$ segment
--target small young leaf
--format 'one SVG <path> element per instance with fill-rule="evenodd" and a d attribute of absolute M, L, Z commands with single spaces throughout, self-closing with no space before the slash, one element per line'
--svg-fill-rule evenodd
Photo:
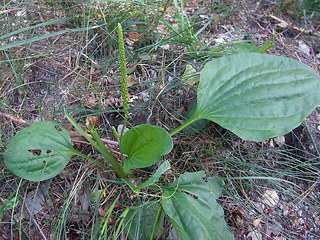
<path fill-rule="evenodd" d="M 222 57 L 208 63 L 200 73 L 201 78 L 197 94 L 197 108 L 194 118 L 204 118 L 215 122 L 234 133 L 245 140 L 262 141 L 269 138 L 283 135 L 299 125 L 304 119 L 320 102 L 320 79 L 313 69 L 301 62 L 288 58 L 256 53 L 248 53 Z"/>
<path fill-rule="evenodd" d="M 29 127 L 23 129 L 14 136 L 9 144 L 5 153 L 4 154 L 4 162 L 8 169 L 18 176 L 31 181 L 42 181 L 54 177 L 62 171 L 67 164 L 74 152 L 68 132 L 58 123 L 47 121 L 34 123 Z"/>
<path fill-rule="evenodd" d="M 259 51 L 259 47 L 257 47 L 257 46 L 253 44 L 248 41 L 242 40 L 244 41 L 238 41 L 233 43 L 233 47 L 234 46 L 236 47 L 236 51 L 240 53 L 257 52 Z"/>
<path fill-rule="evenodd" d="M 150 166 L 160 160 L 162 156 L 170 152 L 173 146 L 172 140 L 167 131 L 160 127 L 155 126 L 148 124 L 141 124 L 131 129 L 125 133 L 123 135 L 120 142 L 120 150 L 129 157 L 123 162 L 123 168 L 126 173 L 130 172 L 130 168 L 131 169 L 141 168 Z"/>
<path fill-rule="evenodd" d="M 187 85 L 193 85 L 197 83 L 200 79 L 199 75 L 195 69 L 190 65 L 187 65 L 185 69 L 184 73 L 181 78 L 181 83 Z"/>
<path fill-rule="evenodd" d="M 200 239 L 205 240 L 217 239 L 226 240 L 230 240 L 234 239 L 232 232 L 225 222 L 223 209 L 216 201 L 217 198 L 221 196 L 221 192 L 224 185 L 223 181 L 219 178 L 215 177 L 211 177 L 204 179 L 206 174 L 203 171 L 191 173 L 187 172 L 180 176 L 175 182 L 164 188 L 164 194 L 161 203 L 164 210 L 169 217 L 169 218 L 180 238 L 186 240 Z"/>
<path fill-rule="evenodd" d="M 263 53 L 270 49 L 274 47 L 268 40 L 266 43 L 265 41 L 265 44 L 261 47 L 260 48 L 258 52 L 259 53 Z"/>
<path fill-rule="evenodd" d="M 3 204 L 4 205 L 0 206 L 0 223 L 2 220 L 3 216 L 5 212 L 5 211 L 15 208 L 19 203 L 19 198 L 16 196 L 13 197 L 9 200 L 3 200 L 2 198 Z"/>
<path fill-rule="evenodd" d="M 169 169 L 170 169 L 170 164 L 167 160 L 163 162 L 157 170 L 148 180 L 137 187 L 138 190 L 142 190 L 140 189 L 145 188 L 158 181 L 162 174 Z"/>

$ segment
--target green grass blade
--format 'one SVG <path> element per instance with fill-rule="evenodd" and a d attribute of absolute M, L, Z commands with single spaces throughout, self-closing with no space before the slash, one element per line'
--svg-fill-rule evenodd
<path fill-rule="evenodd" d="M 7 38 L 20 33 L 26 31 L 33 30 L 31 29 L 36 29 L 42 27 L 60 23 L 75 19 L 75 17 L 70 17 L 66 18 L 50 21 L 38 24 L 33 26 L 27 27 L 11 32 L 4 35 L 0 36 L 0 40 Z"/>
<path fill-rule="evenodd" d="M 66 33 L 75 32 L 87 31 L 95 29 L 103 26 L 107 24 L 102 24 L 100 25 L 90 27 L 80 28 L 79 28 L 64 30 L 47 34 L 39 36 L 38 36 L 28 39 L 12 43 L 1 46 L 0 47 L 0 51 L 23 45 L 28 44 L 41 40 L 56 36 L 61 35 Z"/>
<path fill-rule="evenodd" d="M 116 232 L 115 232 L 113 240 L 120 239 L 118 238 L 119 234 L 119 233 L 124 223 L 126 217 L 130 209 L 131 208 L 126 208 L 120 216 L 120 220 L 121 219 L 118 225 Z"/>

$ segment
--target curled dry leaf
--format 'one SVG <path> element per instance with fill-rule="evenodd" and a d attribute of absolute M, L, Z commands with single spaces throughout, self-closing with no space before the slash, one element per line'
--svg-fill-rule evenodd
<path fill-rule="evenodd" d="M 101 220 L 101 221 L 105 219 L 106 215 L 108 214 L 107 211 L 107 210 L 100 208 L 99 209 L 99 220 Z M 110 214 L 110 217 L 108 219 L 108 224 L 115 224 L 116 220 L 115 221 L 115 216 L 114 214 Z"/>
<path fill-rule="evenodd" d="M 91 128 L 96 126 L 99 125 L 99 117 L 97 116 L 88 116 L 86 120 L 86 123 L 85 124 L 87 129 L 90 130 Z"/>
<path fill-rule="evenodd" d="M 101 208 L 100 207 L 98 211 L 100 216 L 105 216 L 107 212 L 107 210 Z"/>
<path fill-rule="evenodd" d="M 255 228 L 259 227 L 262 221 L 261 218 L 256 218 L 258 219 L 253 220 L 253 225 Z"/>

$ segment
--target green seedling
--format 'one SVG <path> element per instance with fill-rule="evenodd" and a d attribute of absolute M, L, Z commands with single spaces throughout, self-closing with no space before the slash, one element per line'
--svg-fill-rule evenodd
<path fill-rule="evenodd" d="M 7 200 L 8 199 L 1 199 L 2 204 L 0 206 L 0 222 L 1 222 L 3 217 L 5 213 L 5 211 L 13 209 L 18 205 L 19 201 L 18 197 L 16 196 L 12 196 L 12 197 Z"/>
<path fill-rule="evenodd" d="M 300 124 L 305 118 L 320 102 L 320 79 L 313 69 L 302 63 L 288 58 L 255 53 L 244 53 L 219 58 L 207 63 L 200 73 L 200 80 L 197 92 L 197 102 L 188 120 L 176 129 L 169 133 L 161 127 L 145 124 L 136 126 L 118 136 L 122 157 L 118 160 L 110 152 L 102 141 L 96 129 L 90 129 L 88 134 L 83 130 L 79 126 L 71 116 L 67 115 L 68 119 L 113 167 L 115 175 L 122 180 L 137 194 L 142 194 L 142 189 L 152 189 L 160 199 L 154 202 L 141 202 L 135 207 L 129 208 L 124 212 L 128 218 L 121 222 L 128 234 L 128 239 L 151 239 L 163 229 L 163 214 L 167 214 L 180 239 L 234 239 L 233 234 L 225 222 L 223 210 L 216 200 L 221 194 L 224 183 L 219 177 L 207 177 L 203 171 L 197 172 L 186 172 L 173 182 L 168 185 L 159 183 L 160 176 L 171 167 L 168 160 L 163 162 L 155 173 L 144 183 L 137 185 L 130 181 L 128 176 L 135 169 L 147 167 L 159 162 L 163 156 L 169 153 L 173 147 L 172 136 L 178 134 L 181 130 L 189 128 L 201 119 L 212 121 L 231 131 L 244 140 L 261 141 L 285 134 Z M 73 149 L 68 132 L 58 123 L 46 121 L 33 124 L 17 133 L 8 145 L 4 157 L 5 165 L 17 176 L 33 181 L 42 181 L 56 176 L 66 165 L 73 155 L 81 156 L 95 163 L 107 171 L 111 171 L 90 157 L 78 152 Z M 124 118 L 126 124 L 128 111 L 125 59 L 121 25 L 119 31 L 121 73 L 124 107 Z M 146 222 L 145 212 L 154 217 Z"/>

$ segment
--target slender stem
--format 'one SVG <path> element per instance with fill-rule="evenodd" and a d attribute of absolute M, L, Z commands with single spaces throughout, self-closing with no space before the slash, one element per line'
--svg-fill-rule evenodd
<path fill-rule="evenodd" d="M 80 133 L 104 156 L 106 160 L 110 162 L 116 171 L 118 176 L 126 176 L 123 173 L 122 167 L 119 165 L 117 161 L 105 146 L 95 129 L 92 129 L 91 132 L 94 142 L 91 138 L 76 122 L 72 117 L 71 115 L 67 114 L 67 118 Z M 95 163 L 105 169 L 109 170 L 97 162 L 82 154 L 80 155 L 80 153 L 76 152 L 76 155 L 78 155 L 84 157 L 89 160 Z"/>
<path fill-rule="evenodd" d="M 194 122 L 200 119 L 198 116 L 199 115 L 194 114 L 191 118 L 177 128 L 171 132 L 170 131 L 170 135 L 171 137 L 182 130 L 183 129 Z"/>
<path fill-rule="evenodd" d="M 154 239 L 154 235 L 156 231 L 156 229 L 160 220 L 161 215 L 162 211 L 162 209 L 161 205 L 159 205 L 157 213 L 155 222 L 154 223 L 153 229 L 150 237 L 150 240 Z"/>
<path fill-rule="evenodd" d="M 100 137 L 95 129 L 92 129 L 91 133 L 93 137 L 94 140 L 98 143 L 99 147 L 100 148 L 97 148 L 102 155 L 103 155 L 105 159 L 109 160 L 109 162 L 113 167 L 116 171 L 119 179 L 123 179 L 129 186 L 132 190 L 136 192 L 137 190 L 136 186 L 126 177 L 126 175 L 123 170 L 122 166 L 118 163 L 117 159 L 113 157 L 113 156 L 105 146 Z"/>
<path fill-rule="evenodd" d="M 76 151 L 75 150 L 74 155 L 76 155 L 82 157 L 92 162 L 98 166 L 102 168 L 107 171 L 113 171 L 109 169 L 104 166 L 98 162 L 86 155 L 78 152 Z"/>
<path fill-rule="evenodd" d="M 91 130 L 91 134 L 93 138 L 93 141 L 91 138 L 76 122 L 72 117 L 72 116 L 68 114 L 66 115 L 68 119 L 72 124 L 89 142 L 102 154 L 106 161 L 108 161 L 113 167 L 116 171 L 117 176 L 119 179 L 123 179 L 130 187 L 132 190 L 136 191 L 136 187 L 126 176 L 123 170 L 121 165 L 119 164 L 117 160 L 110 152 L 105 146 L 96 130 L 94 129 Z M 111 171 L 108 169 L 104 166 L 93 159 L 83 154 L 76 151 L 74 151 L 74 154 L 85 158 L 94 163 L 102 168 L 107 171 Z"/>
<path fill-rule="evenodd" d="M 126 177 L 121 178 L 123 179 L 134 192 L 139 193 L 140 189 L 139 189 Z"/>
<path fill-rule="evenodd" d="M 106 160 L 108 160 L 115 170 L 116 170 L 118 178 L 124 178 L 126 177 L 124 171 L 123 173 L 122 165 L 121 167 L 117 160 L 109 151 L 105 146 L 96 130 L 92 128 L 91 133 L 92 135 L 94 140 L 97 142 L 98 146 L 98 148 L 97 148 L 102 155 L 103 155 Z"/>
<path fill-rule="evenodd" d="M 86 138 L 86 140 L 96 148 L 98 148 L 98 146 L 85 131 L 77 124 L 75 120 L 70 114 L 66 114 L 67 119 L 68 119 L 75 128 Z"/>

